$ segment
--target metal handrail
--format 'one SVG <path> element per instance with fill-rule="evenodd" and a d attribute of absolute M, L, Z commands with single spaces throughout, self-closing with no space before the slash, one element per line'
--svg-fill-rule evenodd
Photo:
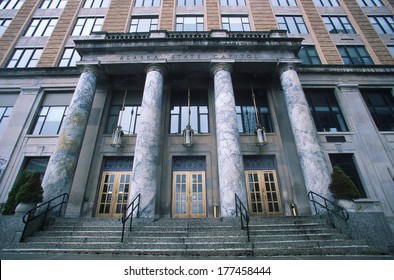
<path fill-rule="evenodd" d="M 62 211 L 63 205 L 64 204 L 68 203 L 69 197 L 68 193 L 64 193 L 56 197 L 41 204 L 25 213 L 22 220 L 25 225 L 19 242 L 23 242 L 25 238 L 25 235 L 28 224 L 42 216 L 44 216 L 43 220 L 41 222 L 39 227 L 38 228 L 42 229 L 44 224 L 47 217 L 48 212 L 49 212 L 59 206 L 60 206 L 59 212 L 57 216 L 60 217 Z M 62 198 L 61 202 L 60 202 L 55 205 L 51 205 L 51 202 L 58 199 Z M 46 209 L 41 212 L 36 210 L 43 209 L 41 208 L 46 207 Z"/>
<path fill-rule="evenodd" d="M 132 222 L 134 210 L 137 209 L 137 213 L 136 216 L 138 219 L 139 215 L 139 210 L 140 200 L 141 194 L 138 194 L 128 206 L 125 210 L 122 215 L 122 225 L 123 223 L 122 230 L 122 235 L 121 240 L 122 244 L 124 240 L 124 235 L 125 225 L 128 219 L 130 219 L 130 225 L 129 229 L 131 232 L 132 228 Z M 131 207 L 130 213 L 128 214 L 130 208 Z M 136 205 L 135 203 L 136 201 Z"/>
<path fill-rule="evenodd" d="M 250 218 L 248 212 L 248 211 L 242 202 L 239 198 L 237 194 L 235 192 L 236 215 L 237 216 L 238 216 L 238 212 L 240 213 L 241 227 L 242 230 L 246 229 L 247 233 L 248 242 L 250 242 L 250 238 L 249 225 Z M 246 226 L 244 226 L 244 224 L 243 220 L 245 220 Z"/>
<path fill-rule="evenodd" d="M 334 215 L 345 221 L 349 220 L 349 214 L 346 209 L 340 206 L 336 203 L 312 191 L 311 190 L 308 194 L 308 199 L 313 203 L 316 215 L 318 213 L 316 205 L 318 205 L 326 210 L 331 224 L 335 229 L 335 225 L 332 214 L 333 215 Z M 323 203 L 316 200 L 315 196 L 323 200 Z"/>

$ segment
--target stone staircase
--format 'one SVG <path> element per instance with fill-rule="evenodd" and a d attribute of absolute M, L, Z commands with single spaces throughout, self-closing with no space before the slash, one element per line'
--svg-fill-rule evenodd
<path fill-rule="evenodd" d="M 183 257 L 202 256 L 224 256 L 241 257 L 286 256 L 309 255 L 321 256 L 330 255 L 385 255 L 390 253 L 384 248 L 376 248 L 368 246 L 363 240 L 351 240 L 344 234 L 327 226 L 325 219 L 315 216 L 307 217 L 251 218 L 250 231 L 251 242 L 247 241 L 246 231 L 240 229 L 240 218 L 172 219 L 163 218 L 157 221 L 138 219 L 134 220 L 132 233 L 126 227 L 125 240 L 121 244 L 121 234 L 122 226 L 121 222 L 115 219 L 97 219 L 93 218 L 67 219 L 58 220 L 43 231 L 36 232 L 32 237 L 27 238 L 26 242 L 14 244 L 3 249 L 3 253 L 72 253 L 95 254 L 114 254 L 135 256 L 144 255 Z"/>

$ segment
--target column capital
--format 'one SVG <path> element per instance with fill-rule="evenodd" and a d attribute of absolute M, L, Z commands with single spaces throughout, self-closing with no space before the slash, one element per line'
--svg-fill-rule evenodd
<path fill-rule="evenodd" d="M 155 71 L 160 72 L 163 76 L 166 75 L 167 71 L 166 66 L 163 64 L 155 63 L 151 63 L 153 64 L 148 64 L 145 68 L 146 73 L 149 73 L 151 71 Z"/>
<path fill-rule="evenodd" d="M 81 62 L 79 63 L 77 63 L 78 68 L 79 68 L 81 73 L 87 72 L 91 72 L 95 74 L 97 78 L 102 73 L 100 67 L 100 63 L 99 61 L 96 61 L 87 63 L 86 62 L 82 64 Z"/>
<path fill-rule="evenodd" d="M 341 90 L 358 90 L 359 86 L 359 84 L 353 83 L 341 83 L 337 84 L 337 87 Z"/>
<path fill-rule="evenodd" d="M 220 62 L 212 64 L 211 70 L 211 74 L 214 75 L 219 71 L 223 70 L 231 73 L 233 69 L 233 68 L 230 63 L 226 62 Z"/>
<path fill-rule="evenodd" d="M 300 61 L 298 60 L 294 61 L 278 61 L 277 66 L 277 72 L 280 76 L 281 75 L 285 72 L 291 70 L 297 71 L 298 67 L 300 63 Z"/>

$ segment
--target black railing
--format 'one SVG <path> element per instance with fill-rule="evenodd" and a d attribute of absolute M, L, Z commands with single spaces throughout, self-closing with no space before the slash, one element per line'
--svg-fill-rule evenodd
<path fill-rule="evenodd" d="M 248 212 L 248 211 L 242 202 L 239 198 L 237 194 L 235 194 L 236 213 L 237 217 L 239 212 L 240 216 L 241 224 L 241 229 L 244 230 L 246 229 L 247 233 L 248 242 L 250 242 L 250 238 L 249 225 L 250 218 Z M 244 224 L 244 220 L 245 222 L 245 227 Z"/>
<path fill-rule="evenodd" d="M 333 227 L 335 228 L 335 223 L 333 217 L 333 215 L 338 217 L 343 220 L 346 221 L 349 219 L 349 215 L 346 209 L 338 205 L 335 202 L 331 201 L 324 197 L 312 191 L 311 190 L 308 194 L 308 199 L 313 203 L 316 215 L 317 213 L 318 215 L 317 205 L 324 209 L 327 213 L 327 215 L 332 226 Z"/>
<path fill-rule="evenodd" d="M 122 218 L 122 225 L 123 223 L 122 229 L 122 233 L 121 242 L 125 241 L 124 240 L 124 235 L 125 225 L 128 219 L 130 219 L 130 225 L 129 229 L 131 232 L 132 228 L 132 223 L 134 211 L 136 208 L 137 210 L 136 216 L 138 219 L 139 215 L 139 210 L 140 200 L 141 194 L 138 194 L 128 206 L 123 213 Z"/>
<path fill-rule="evenodd" d="M 47 217 L 49 212 L 56 208 L 60 206 L 57 216 L 60 217 L 61 213 L 62 213 L 63 205 L 68 202 L 69 196 L 67 193 L 64 193 L 52 199 L 41 204 L 25 213 L 23 217 L 23 223 L 25 224 L 20 241 L 23 242 L 25 238 L 33 232 L 39 229 L 43 229 Z M 52 203 L 56 200 L 59 201 L 54 204 Z M 34 225 L 31 223 L 35 221 L 37 222 Z"/>

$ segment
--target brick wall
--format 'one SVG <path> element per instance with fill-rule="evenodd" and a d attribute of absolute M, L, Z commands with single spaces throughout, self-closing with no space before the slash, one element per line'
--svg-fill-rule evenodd
<path fill-rule="evenodd" d="M 112 32 L 128 32 L 130 28 L 126 25 L 129 21 L 130 12 L 132 8 L 134 1 L 126 0 L 112 0 L 104 22 L 103 31 Z"/>
<path fill-rule="evenodd" d="M 161 30 L 173 31 L 174 30 L 174 26 L 173 21 L 174 17 L 175 1 L 173 0 L 161 0 L 163 1 L 160 19 L 159 28 Z"/>
<path fill-rule="evenodd" d="M 273 12 L 270 4 L 270 0 L 250 0 L 250 4 L 251 16 L 253 19 L 254 24 L 256 31 L 268 31 L 274 29 L 278 29 L 276 22 L 275 16 Z"/>
<path fill-rule="evenodd" d="M 219 7 L 219 1 L 217 0 L 206 0 L 205 3 L 206 7 L 206 11 L 207 31 L 209 31 L 213 29 L 221 29 L 221 19 Z"/>

